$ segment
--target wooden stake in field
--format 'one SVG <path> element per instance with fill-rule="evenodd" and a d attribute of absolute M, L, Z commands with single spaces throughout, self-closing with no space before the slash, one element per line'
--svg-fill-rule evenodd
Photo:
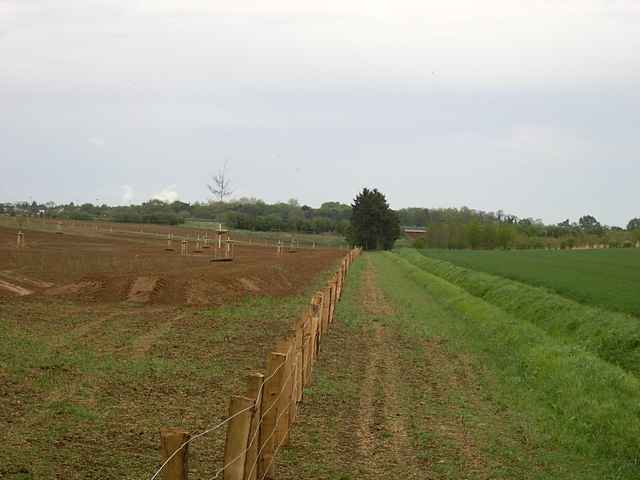
<path fill-rule="evenodd" d="M 187 256 L 188 254 L 188 240 L 182 240 L 181 245 L 181 256 Z"/>
<path fill-rule="evenodd" d="M 164 249 L 167 251 L 174 251 L 174 249 L 172 245 L 172 235 L 170 232 L 167 236 L 167 247 Z"/>
<path fill-rule="evenodd" d="M 231 239 L 229 238 L 227 238 L 226 243 L 226 248 L 225 257 L 228 258 L 233 258 L 233 243 Z"/>
<path fill-rule="evenodd" d="M 18 231 L 17 236 L 17 249 L 24 248 L 25 244 L 24 243 L 24 234 L 22 231 Z"/>
<path fill-rule="evenodd" d="M 282 255 L 282 241 L 280 240 L 278 240 L 277 245 L 276 252 L 277 250 L 277 255 L 280 256 Z"/>
<path fill-rule="evenodd" d="M 221 249 L 222 247 L 222 236 L 224 231 L 222 229 L 222 225 L 223 224 L 219 223 L 219 227 L 217 232 L 218 236 L 218 249 Z"/>
<path fill-rule="evenodd" d="M 194 251 L 192 252 L 196 253 L 200 253 L 202 252 L 201 247 L 201 237 L 199 231 L 196 236 L 196 247 Z"/>
<path fill-rule="evenodd" d="M 228 230 L 223 230 L 219 229 L 216 233 L 218 234 L 218 248 L 214 248 L 213 257 L 210 262 L 226 262 L 233 261 L 234 251 L 233 253 L 234 246 L 234 242 L 231 238 Z M 224 240 L 225 250 L 223 255 L 222 250 L 223 236 Z"/>
<path fill-rule="evenodd" d="M 292 237 L 290 243 L 289 253 L 296 253 L 297 251 L 297 239 L 294 238 L 296 237 Z"/>

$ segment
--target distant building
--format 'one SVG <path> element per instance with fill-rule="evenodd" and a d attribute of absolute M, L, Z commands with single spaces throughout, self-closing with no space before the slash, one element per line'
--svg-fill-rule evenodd
<path fill-rule="evenodd" d="M 426 228 L 420 227 L 402 227 L 403 232 L 406 237 L 412 240 L 415 240 L 419 238 L 423 238 L 426 234 Z"/>

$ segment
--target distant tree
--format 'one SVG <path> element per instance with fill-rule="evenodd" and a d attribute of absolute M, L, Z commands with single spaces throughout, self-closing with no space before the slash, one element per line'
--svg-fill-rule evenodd
<path fill-rule="evenodd" d="M 634 219 L 630 220 L 627 226 L 627 230 L 630 231 L 636 230 L 640 230 L 640 218 L 632 218 Z"/>
<path fill-rule="evenodd" d="M 596 218 L 591 215 L 587 215 L 580 218 L 578 223 L 581 230 L 588 233 L 600 233 L 602 230 L 602 225 L 598 222 Z"/>
<path fill-rule="evenodd" d="M 305 219 L 311 219 L 313 215 L 313 210 L 310 206 L 306 205 L 303 205 L 301 208 L 302 211 Z"/>
<path fill-rule="evenodd" d="M 227 161 L 225 161 L 222 169 L 220 169 L 216 175 L 212 176 L 212 183 L 207 185 L 207 187 L 212 194 L 222 203 L 226 197 L 230 196 L 233 192 L 231 189 L 231 180 L 227 173 Z"/>
<path fill-rule="evenodd" d="M 350 242 L 367 250 L 382 249 L 391 249 L 401 233 L 398 215 L 390 209 L 384 195 L 376 189 L 371 190 L 364 188 L 362 192 L 356 196 L 352 205 L 351 223 L 348 235 Z"/>

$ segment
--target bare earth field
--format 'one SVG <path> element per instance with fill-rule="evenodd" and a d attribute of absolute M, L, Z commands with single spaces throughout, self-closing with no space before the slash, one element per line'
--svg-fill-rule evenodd
<path fill-rule="evenodd" d="M 211 251 L 180 257 L 178 241 L 174 243 L 175 252 L 166 252 L 166 233 L 102 230 L 65 226 L 64 233 L 24 227 L 26 248 L 16 250 L 16 228 L 0 227 L 0 443 L 0 479 L 99 479 L 148 478 L 159 462 L 159 429 L 165 427 L 181 427 L 192 432 L 202 431 L 226 417 L 230 395 L 243 391 L 246 373 L 262 368 L 266 353 L 283 337 L 308 303 L 308 295 L 345 254 L 341 250 L 303 249 L 277 257 L 275 246 L 236 245 L 234 262 L 210 263 Z M 211 478 L 220 463 L 224 447 L 224 429 L 193 444 L 190 457 L 192 478 Z"/>
<path fill-rule="evenodd" d="M 274 246 L 240 244 L 235 246 L 235 262 L 210 263 L 214 248 L 202 249 L 202 253 L 192 253 L 187 257 L 180 256 L 179 240 L 173 240 L 173 252 L 165 251 L 167 240 L 147 230 L 140 233 L 135 230 L 110 232 L 101 226 L 102 230 L 67 228 L 61 234 L 45 231 L 25 231 L 25 249 L 16 249 L 16 228 L 0 228 L 0 297 L 27 296 L 73 299 L 83 301 L 109 302 L 130 301 L 155 304 L 221 305 L 250 294 L 287 295 L 298 292 L 320 271 L 326 270 L 339 254 L 337 250 L 319 249 L 300 249 L 294 254 L 288 254 L 278 257 Z M 189 250 L 194 251 L 195 243 L 192 239 Z"/>

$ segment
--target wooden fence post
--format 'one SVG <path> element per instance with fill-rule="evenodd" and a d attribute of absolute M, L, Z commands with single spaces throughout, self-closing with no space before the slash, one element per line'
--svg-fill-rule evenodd
<path fill-rule="evenodd" d="M 329 281 L 327 289 L 327 300 L 328 298 L 327 307 L 327 312 L 325 321 L 326 325 L 325 329 L 329 327 L 327 326 L 332 323 L 333 307 L 335 300 L 335 285 L 334 281 Z"/>
<path fill-rule="evenodd" d="M 249 436 L 254 403 L 252 399 L 240 396 L 232 396 L 229 411 L 229 417 L 233 417 L 228 424 L 224 458 L 224 464 L 225 468 L 223 474 L 224 480 L 244 480 L 245 473 L 244 470 Z"/>
<path fill-rule="evenodd" d="M 295 391 L 294 389 L 295 395 L 293 401 L 294 409 L 292 418 L 295 423 L 298 413 L 298 403 L 302 402 L 304 384 L 303 365 L 303 341 L 304 337 L 303 328 L 303 324 L 301 321 L 296 328 L 295 347 Z"/>
<path fill-rule="evenodd" d="M 176 428 L 172 429 L 163 429 L 160 431 L 161 445 L 161 463 L 166 462 L 168 458 L 186 442 L 189 440 L 190 436 L 187 432 L 181 429 Z M 185 445 L 181 450 L 176 453 L 163 469 L 163 480 L 188 480 L 188 445 Z"/>
<path fill-rule="evenodd" d="M 313 326 L 315 314 L 313 310 L 314 304 L 312 303 L 311 311 L 306 314 L 305 321 L 303 328 L 303 388 L 310 384 L 312 363 L 314 354 L 313 348 Z M 312 302 L 317 298 L 314 295 Z"/>
<path fill-rule="evenodd" d="M 248 384 L 247 397 L 253 400 L 255 406 L 253 412 L 245 462 L 245 473 L 244 480 L 256 480 L 258 471 L 257 472 L 258 453 L 260 438 L 260 433 L 262 410 L 262 401 L 264 394 L 264 375 L 260 373 L 254 373 L 249 375 L 248 380 Z"/>
<path fill-rule="evenodd" d="M 280 393 L 283 387 L 284 373 L 284 367 L 286 360 L 286 355 L 280 353 L 272 352 L 268 355 L 267 362 L 267 379 L 265 383 L 263 403 L 264 415 L 260 429 L 260 448 L 262 451 L 259 456 L 258 461 L 258 478 L 273 478 L 274 474 L 274 456 L 276 444 L 276 431 L 278 415 L 279 399 Z"/>
<path fill-rule="evenodd" d="M 293 388 L 293 382 L 295 374 L 293 370 L 294 366 L 294 351 L 291 339 L 285 339 L 278 344 L 277 351 L 285 355 L 282 391 L 278 401 L 279 419 L 277 423 L 276 434 L 276 447 L 288 444 L 289 432 L 291 420 L 291 411 L 292 407 L 291 403 Z"/>
<path fill-rule="evenodd" d="M 329 326 L 332 321 L 332 307 L 335 300 L 335 293 L 334 284 L 331 282 L 329 282 L 327 290 L 328 296 L 327 294 L 328 301 L 327 310 L 326 325 L 325 330 L 328 330 Z"/>
<path fill-rule="evenodd" d="M 336 271 L 335 277 L 331 284 L 332 292 L 331 312 L 330 319 L 330 324 L 334 323 L 335 309 L 338 299 L 338 279 L 339 275 Z"/>

